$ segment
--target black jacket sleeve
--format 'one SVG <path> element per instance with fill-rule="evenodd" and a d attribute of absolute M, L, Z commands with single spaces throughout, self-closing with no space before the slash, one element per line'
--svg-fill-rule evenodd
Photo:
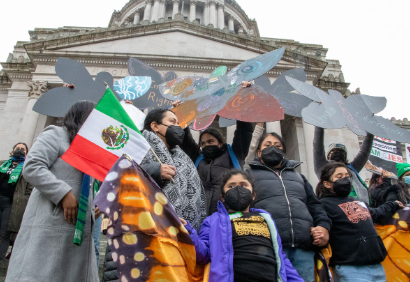
<path fill-rule="evenodd" d="M 352 162 L 351 161 L 351 165 L 355 168 L 357 172 L 360 172 L 368 161 L 371 151 L 373 143 L 374 137 L 375 136 L 367 132 L 367 135 L 364 140 L 362 144 L 359 152 Z"/>
<path fill-rule="evenodd" d="M 187 127 L 183 130 L 185 131 L 185 136 L 182 144 L 180 147 L 191 159 L 194 163 L 195 163 L 201 152 L 200 148 L 194 139 L 192 135 L 189 127 Z"/>
<path fill-rule="evenodd" d="M 322 169 L 326 166 L 329 162 L 326 157 L 325 153 L 324 144 L 324 129 L 319 127 L 315 127 L 314 137 L 313 144 L 314 166 L 314 170 L 318 178 L 320 179 Z"/>
<path fill-rule="evenodd" d="M 383 178 L 383 184 L 380 185 L 373 188 L 370 188 L 369 192 L 372 203 L 372 207 L 376 208 L 385 202 L 384 198 L 385 198 L 386 191 L 388 190 L 391 185 L 391 179 L 387 178 Z"/>
<path fill-rule="evenodd" d="M 232 146 L 232 148 L 235 154 L 239 161 L 243 162 L 247 156 L 249 151 L 249 149 L 252 139 L 253 132 L 253 128 L 252 123 L 247 122 L 237 121 L 237 127 L 235 131 Z"/>
<path fill-rule="evenodd" d="M 161 173 L 161 164 L 158 162 L 151 162 L 140 166 L 155 180 L 159 187 L 160 186 L 162 188 L 164 184 L 164 181 L 162 180 Z"/>
<path fill-rule="evenodd" d="M 314 192 L 313 188 L 304 175 L 301 175 L 304 181 L 304 187 L 306 192 L 307 198 L 307 206 L 312 217 L 314 221 L 314 225 L 323 227 L 330 231 L 330 230 L 332 223 L 330 219 L 328 217 L 323 205 L 317 198 Z"/>
<path fill-rule="evenodd" d="M 368 208 L 374 223 L 384 224 L 382 223 L 392 217 L 395 213 L 396 211 L 400 209 L 400 207 L 398 203 L 393 201 L 394 202 L 387 202 L 377 208 Z"/>
<path fill-rule="evenodd" d="M 395 201 L 400 201 L 400 196 L 399 196 L 402 188 L 397 184 L 390 186 L 387 190 L 386 192 L 385 190 L 384 199 L 383 197 L 384 202 Z M 404 205 L 407 203 L 403 203 Z"/>

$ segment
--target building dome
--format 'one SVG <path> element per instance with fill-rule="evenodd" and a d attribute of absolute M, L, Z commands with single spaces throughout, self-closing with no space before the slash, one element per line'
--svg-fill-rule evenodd
<path fill-rule="evenodd" d="M 108 27 L 119 26 L 145 25 L 153 23 L 171 21 L 177 17 L 184 20 L 206 26 L 211 25 L 216 28 L 239 34 L 245 34 L 259 38 L 259 32 L 257 24 L 255 20 L 251 20 L 235 0 L 143 0 L 131 0 L 119 11 L 114 11 Z"/>

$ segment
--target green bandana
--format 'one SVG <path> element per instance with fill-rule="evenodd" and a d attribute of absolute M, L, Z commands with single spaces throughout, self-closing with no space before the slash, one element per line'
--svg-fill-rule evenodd
<path fill-rule="evenodd" d="M 11 184 L 16 184 L 19 178 L 23 168 L 24 162 L 20 162 L 15 169 L 11 172 L 10 177 L 8 183 Z M 10 159 L 9 159 L 0 166 L 0 173 L 7 173 L 8 170 L 12 164 L 12 160 Z"/>

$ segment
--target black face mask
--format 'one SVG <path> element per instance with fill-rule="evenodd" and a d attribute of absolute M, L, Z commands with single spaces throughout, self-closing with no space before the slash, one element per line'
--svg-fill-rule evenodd
<path fill-rule="evenodd" d="M 205 146 L 202 150 L 205 159 L 209 159 L 213 160 L 220 156 L 222 153 L 222 149 L 217 145 L 207 145 L 209 146 Z"/>
<path fill-rule="evenodd" d="M 25 157 L 25 151 L 24 151 L 20 149 L 17 149 L 13 151 L 13 155 L 12 156 L 13 158 L 18 160 L 26 158 Z"/>
<path fill-rule="evenodd" d="M 342 150 L 336 150 L 331 154 L 330 159 L 331 160 L 337 162 L 346 163 L 346 152 Z"/>
<path fill-rule="evenodd" d="M 333 182 L 333 190 L 335 193 L 337 195 L 341 197 L 347 197 L 350 193 L 352 189 L 352 183 L 350 178 L 346 177 Z"/>
<path fill-rule="evenodd" d="M 283 153 L 280 149 L 275 146 L 271 146 L 262 150 L 261 158 L 264 164 L 268 165 L 266 166 L 274 167 L 280 164 L 284 158 Z"/>
<path fill-rule="evenodd" d="M 249 207 L 253 200 L 253 196 L 252 192 L 248 189 L 244 187 L 238 185 L 238 186 L 227 191 L 227 192 L 224 196 L 225 203 L 231 210 L 236 211 L 243 211 L 247 208 Z"/>
<path fill-rule="evenodd" d="M 167 144 L 171 147 L 169 148 L 173 148 L 176 146 L 180 146 L 183 142 L 185 135 L 185 131 L 179 126 L 172 125 L 170 126 L 162 124 L 163 125 L 168 127 L 165 136 L 158 132 L 158 134 L 163 135 L 161 136 L 165 137 Z"/>

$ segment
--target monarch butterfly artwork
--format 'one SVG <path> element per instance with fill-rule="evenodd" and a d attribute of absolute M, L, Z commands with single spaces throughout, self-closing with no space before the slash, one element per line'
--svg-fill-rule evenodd
<path fill-rule="evenodd" d="M 410 233 L 409 229 L 410 223 L 410 208 L 407 207 L 402 210 L 400 210 L 388 221 L 386 225 L 375 225 L 376 229 L 379 235 L 382 239 L 387 251 L 387 255 L 382 264 L 383 264 L 388 282 L 401 282 L 410 281 Z"/>
<path fill-rule="evenodd" d="M 120 282 L 145 281 L 168 281 L 183 282 L 204 281 L 203 277 L 204 267 L 196 264 L 196 254 L 194 245 L 188 232 L 182 224 L 173 207 L 156 183 L 138 164 L 124 155 L 116 163 L 107 175 L 94 202 L 110 219 L 110 225 L 107 230 L 108 242 L 112 250 L 112 256 L 117 265 Z"/>

